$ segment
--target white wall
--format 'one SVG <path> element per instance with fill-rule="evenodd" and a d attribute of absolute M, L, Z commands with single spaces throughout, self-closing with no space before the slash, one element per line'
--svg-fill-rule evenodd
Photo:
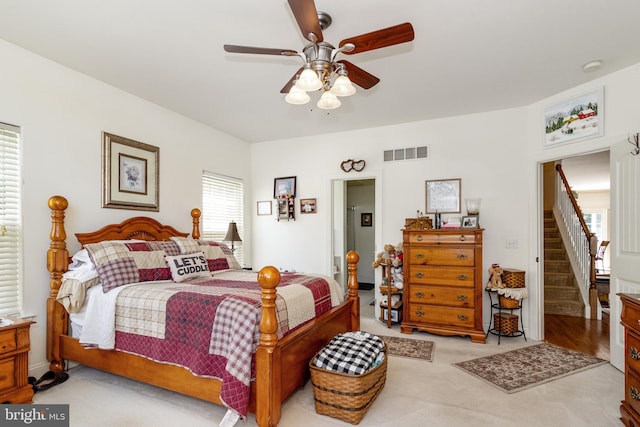
<path fill-rule="evenodd" d="M 23 305 L 25 313 L 35 315 L 31 336 L 30 366 L 35 373 L 49 368 L 45 358 L 46 300 L 49 294 L 49 274 L 46 267 L 46 252 L 49 246 L 50 214 L 46 201 L 53 195 L 63 195 L 70 201 L 66 216 L 67 239 L 71 253 L 78 249 L 73 233 L 91 231 L 107 223 L 116 223 L 129 216 L 147 215 L 185 231 L 191 231 L 190 209 L 201 206 L 201 174 L 204 169 L 244 179 L 247 185 L 247 198 L 251 193 L 248 159 L 250 153 L 249 144 L 80 74 L 0 40 L 0 55 L 3 59 L 0 69 L 0 120 L 21 126 L 24 161 L 24 248 L 25 252 Z M 160 147 L 160 212 L 145 212 L 101 208 L 101 185 L 102 130 Z M 246 232 L 250 236 L 250 221 Z"/>

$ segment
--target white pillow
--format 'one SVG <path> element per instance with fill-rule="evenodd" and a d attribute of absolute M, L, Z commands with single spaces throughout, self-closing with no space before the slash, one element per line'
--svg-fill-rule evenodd
<path fill-rule="evenodd" d="M 172 277 L 175 282 L 181 282 L 188 279 L 196 277 L 205 277 L 210 276 L 210 272 L 207 260 L 203 252 L 197 252 L 190 254 L 185 254 L 174 256 L 164 256 L 171 271 Z"/>

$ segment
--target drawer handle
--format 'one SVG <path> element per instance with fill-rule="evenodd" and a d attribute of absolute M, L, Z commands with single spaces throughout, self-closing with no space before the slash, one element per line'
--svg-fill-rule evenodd
<path fill-rule="evenodd" d="M 423 240 L 423 236 L 422 235 L 418 235 L 416 238 L 417 241 L 421 241 Z"/>
<path fill-rule="evenodd" d="M 467 255 L 463 254 L 458 254 L 457 257 L 457 259 L 461 260 L 465 260 L 469 257 Z"/>
<path fill-rule="evenodd" d="M 468 320 L 468 316 L 467 316 L 463 314 L 460 314 L 456 317 L 461 321 L 466 321 Z"/>
<path fill-rule="evenodd" d="M 466 301 L 468 300 L 468 296 L 463 294 L 459 294 L 457 297 L 457 300 L 460 301 Z"/>
<path fill-rule="evenodd" d="M 457 276 L 458 280 L 463 281 L 468 279 L 468 276 L 464 274 L 461 274 Z"/>
<path fill-rule="evenodd" d="M 1 350 L 3 351 L 9 348 L 8 345 L 3 345 L 0 349 Z"/>
<path fill-rule="evenodd" d="M 465 235 L 461 235 L 459 239 L 460 241 L 464 241 L 466 240 L 466 236 Z"/>
<path fill-rule="evenodd" d="M 423 253 L 418 253 L 414 256 L 416 256 L 416 258 L 420 259 L 425 257 L 425 254 Z"/>
<path fill-rule="evenodd" d="M 640 400 L 640 392 L 633 386 L 631 386 L 630 389 L 630 394 L 633 400 Z"/>
<path fill-rule="evenodd" d="M 420 272 L 416 273 L 416 278 L 419 278 L 420 279 L 424 277 L 424 273 Z"/>
<path fill-rule="evenodd" d="M 416 291 L 418 292 L 415 292 L 415 296 L 418 298 L 424 298 L 425 295 L 424 292 L 420 291 Z"/>
<path fill-rule="evenodd" d="M 425 314 L 425 312 L 421 310 L 418 310 L 415 312 L 416 316 L 421 317 L 423 317 Z"/>
<path fill-rule="evenodd" d="M 640 359 L 640 352 L 634 347 L 630 347 L 629 352 L 630 358 L 636 361 Z"/>

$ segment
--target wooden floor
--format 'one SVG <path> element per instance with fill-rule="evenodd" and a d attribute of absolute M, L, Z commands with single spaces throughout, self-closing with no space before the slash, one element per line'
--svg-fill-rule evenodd
<path fill-rule="evenodd" d="M 545 341 L 556 345 L 596 356 L 606 360 L 610 360 L 609 324 L 606 316 L 604 320 L 593 320 L 577 317 L 545 314 Z"/>

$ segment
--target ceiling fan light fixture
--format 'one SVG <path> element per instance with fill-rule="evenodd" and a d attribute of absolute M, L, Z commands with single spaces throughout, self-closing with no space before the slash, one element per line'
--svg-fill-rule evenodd
<path fill-rule="evenodd" d="M 320 89 L 323 85 L 322 81 L 321 81 L 316 72 L 305 66 L 304 70 L 301 73 L 295 85 L 299 89 L 306 92 L 310 91 L 314 91 Z"/>
<path fill-rule="evenodd" d="M 341 101 L 332 93 L 328 90 L 323 93 L 323 94 L 317 104 L 317 107 L 321 109 L 328 110 L 337 108 L 341 105 Z"/>
<path fill-rule="evenodd" d="M 345 75 L 340 75 L 336 80 L 331 89 L 331 93 L 337 96 L 350 96 L 355 94 L 356 90 L 349 78 Z"/>
<path fill-rule="evenodd" d="M 290 92 L 286 95 L 285 100 L 288 104 L 300 105 L 308 103 L 310 99 L 309 95 L 304 91 L 298 88 L 297 86 L 293 85 L 291 88 Z"/>

